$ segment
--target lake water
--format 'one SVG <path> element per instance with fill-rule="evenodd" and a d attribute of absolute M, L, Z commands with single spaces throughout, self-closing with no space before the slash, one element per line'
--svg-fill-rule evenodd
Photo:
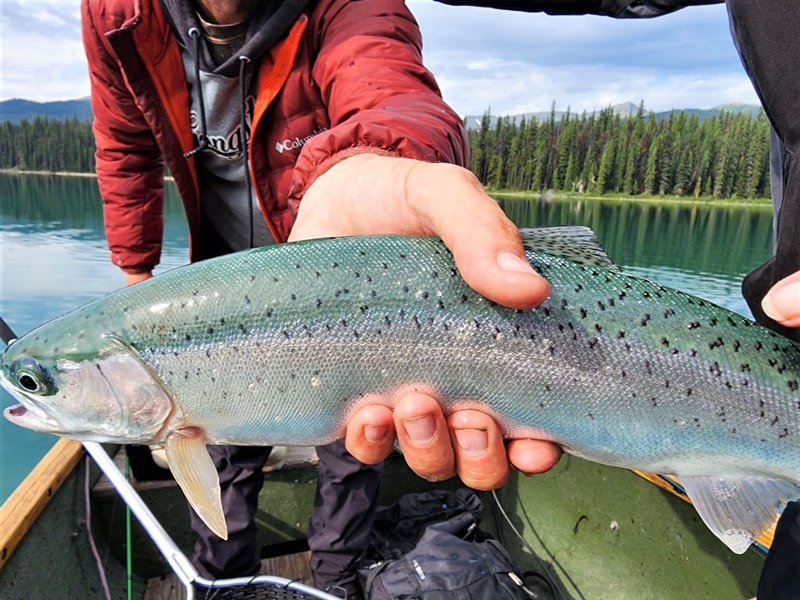
<path fill-rule="evenodd" d="M 664 204 L 612 201 L 563 202 L 499 197 L 500 203 L 519 226 L 572 224 L 590 225 L 612 258 L 628 272 L 701 296 L 741 313 L 749 314 L 738 288 L 743 275 L 770 256 L 772 217 L 769 207 L 750 207 Z M 123 273 L 110 263 L 102 226 L 102 207 L 94 178 L 0 174 L 0 314 L 18 334 L 123 285 Z M 52 436 L 26 431 L 0 419 L 0 501 L 2 503 L 56 439 Z M 183 211 L 176 194 L 168 187 L 165 215 L 165 242 L 160 271 L 186 263 L 188 238 Z M 14 403 L 10 396 L 0 389 L 0 409 Z"/>

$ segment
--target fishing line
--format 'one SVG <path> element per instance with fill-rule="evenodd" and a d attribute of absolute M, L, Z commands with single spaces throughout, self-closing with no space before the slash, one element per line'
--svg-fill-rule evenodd
<path fill-rule="evenodd" d="M 91 506 L 90 483 L 90 470 L 91 462 L 90 457 L 86 454 L 85 461 L 84 496 L 85 496 L 85 512 L 86 530 L 91 553 L 94 558 L 104 595 L 107 600 L 111 600 L 111 595 L 106 576 L 105 570 L 95 542 L 91 526 Z"/>
<path fill-rule="evenodd" d="M 524 537 L 514 524 L 500 502 L 495 490 L 491 491 L 495 504 L 504 518 L 507 524 L 538 564 L 542 570 L 544 578 L 554 593 L 556 600 L 566 600 L 570 597 L 564 590 L 560 583 L 553 575 L 550 566 L 542 560 L 531 545 Z M 544 545 L 526 513 L 525 513 L 529 524 L 534 534 L 550 557 L 554 564 L 557 564 L 556 560 Z M 576 584 L 564 570 L 564 575 L 571 584 L 579 598 L 586 600 Z M 517 491 L 516 498 L 524 513 L 524 507 Z"/>

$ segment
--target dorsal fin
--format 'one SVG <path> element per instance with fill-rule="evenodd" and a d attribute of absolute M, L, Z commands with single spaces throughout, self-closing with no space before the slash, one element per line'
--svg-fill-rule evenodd
<path fill-rule="evenodd" d="M 615 270 L 619 270 L 600 245 L 592 229 L 584 226 L 556 226 L 552 227 L 528 228 L 520 229 L 523 245 L 527 250 L 555 255 L 581 264 L 597 266 Z"/>

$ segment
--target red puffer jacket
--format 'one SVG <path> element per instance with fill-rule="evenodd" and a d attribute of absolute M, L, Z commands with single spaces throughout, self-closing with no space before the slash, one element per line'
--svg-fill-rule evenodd
<path fill-rule="evenodd" d="M 260 60 L 257 97 L 251 132 L 252 175 L 262 212 L 276 240 L 285 241 L 290 231 L 298 203 L 313 179 L 339 160 L 354 153 L 370 151 L 467 166 L 468 144 L 462 121 L 442 100 L 435 79 L 421 64 L 421 37 L 417 24 L 401 0 L 320 0 L 294 24 L 288 35 Z M 199 195 L 194 159 L 183 157 L 193 146 L 189 120 L 189 94 L 179 47 L 158 0 L 82 0 L 83 35 L 91 79 L 97 171 L 104 208 L 106 231 L 113 262 L 128 272 L 148 271 L 158 263 L 161 249 L 164 163 L 169 167 L 183 201 L 189 223 L 191 256 L 202 257 L 203 233 L 200 223 Z"/>

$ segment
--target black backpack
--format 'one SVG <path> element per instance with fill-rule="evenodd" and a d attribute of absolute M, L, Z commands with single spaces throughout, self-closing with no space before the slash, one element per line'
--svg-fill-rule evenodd
<path fill-rule="evenodd" d="M 379 510 L 375 518 L 369 546 L 359 561 L 358 575 L 366 600 L 462 600 L 513 599 L 532 600 L 539 597 L 526 588 L 504 547 L 477 527 L 483 503 L 475 493 L 464 488 L 456 492 L 440 491 L 405 495 L 394 505 Z"/>

